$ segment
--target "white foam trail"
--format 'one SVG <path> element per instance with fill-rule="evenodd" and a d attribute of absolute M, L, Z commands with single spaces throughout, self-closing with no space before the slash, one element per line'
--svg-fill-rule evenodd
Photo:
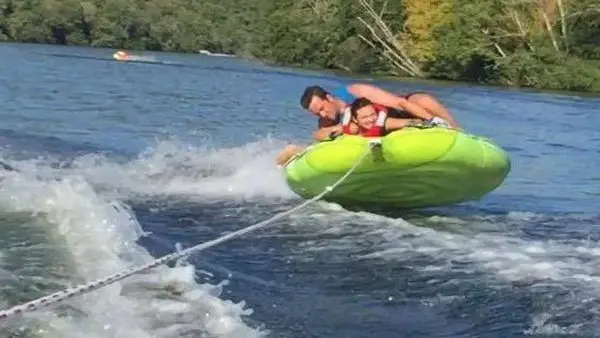
<path fill-rule="evenodd" d="M 142 61 L 151 62 L 155 62 L 157 61 L 156 57 L 152 56 L 133 55 L 129 54 L 128 57 L 128 61 Z"/>
<path fill-rule="evenodd" d="M 589 290 L 599 289 L 600 281 L 594 274 L 600 266 L 600 249 L 585 243 L 576 244 L 553 241 L 538 241 L 526 240 L 519 237 L 518 224 L 536 217 L 532 213 L 513 213 L 507 217 L 511 222 L 501 223 L 488 219 L 468 220 L 437 216 L 431 217 L 427 223 L 436 223 L 452 231 L 437 231 L 432 228 L 416 226 L 401 219 L 393 219 L 366 213 L 351 213 L 332 203 L 321 203 L 314 212 L 292 215 L 295 225 L 294 231 L 306 234 L 306 239 L 300 245 L 298 259 L 310 259 L 310 251 L 353 251 L 361 243 L 370 243 L 369 253 L 361 252 L 360 259 L 403 262 L 423 271 L 461 271 L 483 275 L 493 283 L 550 279 L 566 285 L 574 284 Z M 163 141 L 133 160 L 124 162 L 97 155 L 88 155 L 74 159 L 72 168 L 56 170 L 48 169 L 43 162 L 18 162 L 18 166 L 46 177 L 63 176 L 70 178 L 65 187 L 61 191 L 76 190 L 66 195 L 70 198 L 98 199 L 80 204 L 64 213 L 70 215 L 77 214 L 77 210 L 97 210 L 97 205 L 104 205 L 99 219 L 88 215 L 73 224 L 109 218 L 115 213 L 127 214 L 126 208 L 118 211 L 107 207 L 106 196 L 131 198 L 137 195 L 178 195 L 186 198 L 201 199 L 289 198 L 293 196 L 273 164 L 273 157 L 284 146 L 268 139 L 241 147 L 225 149 L 214 149 L 185 146 L 175 141 Z M 128 287 L 126 295 L 135 296 L 122 310 L 129 316 L 141 316 L 144 320 L 139 320 L 140 332 L 161 332 L 167 336 L 178 329 L 228 331 L 232 324 L 226 324 L 218 329 L 214 327 L 222 319 L 187 318 L 191 324 L 169 325 L 170 319 L 165 320 L 164 326 L 147 329 L 147 322 L 161 323 L 161 318 L 175 318 L 177 310 L 199 313 L 227 313 L 233 323 L 241 323 L 238 318 L 244 314 L 241 308 L 207 297 L 213 301 L 198 302 L 195 297 L 216 289 L 213 285 L 197 286 L 186 269 L 181 269 L 175 283 L 186 289 L 186 279 L 193 290 L 180 296 L 186 301 L 178 300 L 167 306 L 155 300 L 156 296 L 165 293 L 164 285 L 174 282 L 159 281 L 158 275 L 145 276 L 140 285 L 146 285 L 139 294 Z M 9 191 L 23 191 L 22 201 L 36 201 L 31 208 L 46 210 L 38 205 L 48 204 L 35 199 L 41 190 L 44 196 L 54 187 L 38 188 L 34 180 L 32 187 L 15 185 Z M 130 259 L 148 256 L 144 253 L 128 253 L 125 243 L 112 248 L 105 260 L 116 264 L 102 269 L 89 271 L 111 271 L 123 262 L 117 251 Z M 141 231 L 133 220 L 124 233 L 124 238 L 137 238 Z M 103 187 L 102 199 L 88 186 L 88 181 Z M 124 242 L 123 238 L 103 238 L 98 243 Z M 48 210 L 61 210 L 61 205 L 72 205 L 69 198 Z M 240 331 L 256 333 L 242 324 L 237 324 Z M 423 257 L 428 257 L 427 264 L 414 266 L 415 261 L 423 262 Z M 122 301 L 124 296 L 119 296 L 115 292 L 111 297 L 120 299 L 109 304 Z M 65 234 L 65 236 L 81 236 L 83 241 L 87 235 Z M 61 217 L 51 218 L 58 225 Z M 460 231 L 477 227 L 479 231 Z M 276 233 L 263 236 L 287 236 Z M 102 318 L 100 314 L 95 313 L 93 318 Z M 320 233 L 328 235 L 318 239 Z M 94 303 L 87 299 L 83 304 Z M 75 247 L 73 253 L 82 249 Z"/>
<path fill-rule="evenodd" d="M 401 219 L 394 219 L 363 212 L 353 213 L 345 211 L 339 212 L 314 212 L 309 216 L 305 214 L 292 216 L 299 228 L 313 233 L 316 229 L 321 233 L 343 233 L 347 236 L 337 239 L 327 238 L 326 243 L 316 239 L 305 245 L 306 250 L 354 249 L 355 237 L 378 239 L 371 253 L 363 255 L 362 259 L 379 259 L 399 261 L 409 261 L 422 254 L 432 257 L 437 262 L 444 262 L 442 267 L 448 269 L 469 269 L 487 272 L 503 280 L 515 281 L 547 278 L 557 280 L 587 279 L 595 281 L 600 288 L 600 280 L 591 274 L 600 267 L 600 248 L 597 244 L 584 241 L 569 243 L 552 240 L 527 240 L 519 237 L 513 232 L 486 232 L 482 224 L 463 224 L 465 228 L 479 227 L 479 232 L 471 231 L 457 232 L 437 231 L 432 227 L 416 226 Z M 445 218 L 434 216 L 429 219 L 446 222 Z M 514 213 L 511 217 L 522 217 L 521 213 Z M 487 220 L 479 219 L 481 223 Z M 459 263 L 454 267 L 453 262 Z"/>
<path fill-rule="evenodd" d="M 300 215 L 293 215 L 294 234 L 289 236 L 299 239 L 306 237 L 298 246 L 299 253 L 295 259 L 312 259 L 311 252 L 331 252 L 330 257 L 347 257 L 348 253 L 359 251 L 352 256 L 356 259 L 390 262 L 395 265 L 400 264 L 422 273 L 426 276 L 437 271 L 442 275 L 460 272 L 473 276 L 490 286 L 503 288 L 515 282 L 532 287 L 548 285 L 553 288 L 562 288 L 570 291 L 569 295 L 553 299 L 551 308 L 534 309 L 539 313 L 533 313 L 531 332 L 572 332 L 581 328 L 576 319 L 561 323 L 560 318 L 577 311 L 588 316 L 587 324 L 596 328 L 600 327 L 600 298 L 596 295 L 600 288 L 600 248 L 597 242 L 570 239 L 569 241 L 524 239 L 518 229 L 508 229 L 504 232 L 498 230 L 512 223 L 523 223 L 536 217 L 529 213 L 513 213 L 500 220 L 495 220 L 491 217 L 469 220 L 454 220 L 456 230 L 462 222 L 463 231 L 436 231 L 433 224 L 429 224 L 430 228 L 414 225 L 401 219 L 393 219 L 362 212 L 356 213 L 320 209 Z M 447 224 L 447 219 L 434 216 L 425 222 L 442 221 L 442 226 Z M 579 308 L 582 300 L 588 300 L 583 309 Z M 279 234 L 265 234 L 262 236 L 283 236 Z M 487 227 L 493 228 L 489 233 Z"/>
<path fill-rule="evenodd" d="M 146 195 L 152 196 L 167 195 L 177 195 L 192 199 L 217 199 L 290 198 L 294 196 L 285 183 L 282 172 L 275 167 L 274 160 L 276 154 L 284 145 L 275 145 L 272 141 L 266 140 L 239 147 L 220 149 L 198 148 L 186 146 L 174 141 L 165 141 L 146 151 L 134 160 L 124 163 L 119 163 L 106 157 L 94 154 L 75 159 L 72 169 L 67 170 L 82 175 L 93 184 L 117 191 L 123 196 Z"/>
<path fill-rule="evenodd" d="M 56 317 L 46 312 L 34 313 L 33 317 L 45 323 L 40 325 L 41 329 L 60 337 L 177 337 L 190 332 L 200 332 L 216 337 L 258 337 L 262 333 L 244 324 L 242 317 L 251 313 L 243 304 L 235 304 L 219 299 L 221 287 L 208 284 L 199 285 L 194 280 L 194 269 L 190 267 L 165 268 L 164 268 L 104 288 L 75 299 L 71 302 L 78 310 L 74 316 Z M 0 192 L 0 204 L 3 208 L 18 212 L 29 212 L 44 219 L 52 235 L 48 240 L 55 245 L 64 249 L 71 262 L 67 265 L 70 269 L 60 282 L 64 284 L 87 281 L 120 271 L 132 265 L 151 260 L 151 256 L 134 242 L 142 235 L 142 230 L 135 218 L 124 204 L 98 195 L 90 184 L 81 176 L 66 176 L 59 180 L 41 181 L 24 173 L 4 175 Z M 40 271 L 41 277 L 52 272 Z"/>

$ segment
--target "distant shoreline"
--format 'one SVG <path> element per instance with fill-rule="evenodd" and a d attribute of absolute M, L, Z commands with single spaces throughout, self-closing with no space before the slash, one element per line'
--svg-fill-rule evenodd
<path fill-rule="evenodd" d="M 25 2 L 8 1 L 0 12 L 0 41 L 109 48 L 120 50 L 152 52 L 157 51 L 188 53 L 255 60 L 267 65 L 330 72 L 347 76 L 409 81 L 414 79 L 487 86 L 567 93 L 593 93 L 600 96 L 600 49 L 595 38 L 600 34 L 595 3 L 589 1 L 551 2 L 541 7 L 537 1 L 491 3 L 479 0 L 407 0 L 388 2 L 319 0 L 310 2 L 259 0 L 208 0 L 200 2 L 181 0 L 167 2 L 155 0 L 138 1 L 128 0 L 101 1 L 97 0 L 77 1 L 66 0 Z"/>
<path fill-rule="evenodd" d="M 234 54 L 214 53 L 207 50 L 200 50 L 197 52 L 173 51 L 168 51 L 144 49 L 132 49 L 70 44 L 65 45 L 60 44 L 29 42 L 9 41 L 0 41 L 3 44 L 52 46 L 54 47 L 103 49 L 112 51 L 121 50 L 144 55 L 155 53 L 163 53 L 189 55 L 195 55 L 215 57 L 233 58 L 258 62 L 270 67 L 278 67 L 301 71 L 311 71 L 325 73 L 336 76 L 355 79 L 357 81 L 364 81 L 368 82 L 375 81 L 405 82 L 467 87 L 472 86 L 494 89 L 515 90 L 529 93 L 552 94 L 571 96 L 580 96 L 594 98 L 600 98 L 600 92 L 592 92 L 548 89 L 528 87 L 515 85 L 507 85 L 477 82 L 428 78 L 403 77 L 379 72 L 369 73 L 351 72 L 343 69 L 312 67 L 308 66 L 288 65 L 268 60 L 263 60 L 258 58 Z"/>

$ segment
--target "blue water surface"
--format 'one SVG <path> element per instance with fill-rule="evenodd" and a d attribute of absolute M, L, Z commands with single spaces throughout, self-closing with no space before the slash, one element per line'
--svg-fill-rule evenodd
<path fill-rule="evenodd" d="M 427 82 L 356 79 L 321 72 L 272 67 L 241 58 L 147 52 L 149 62 L 118 62 L 111 59 L 114 50 L 20 44 L 1 44 L 0 137 L 2 159 L 23 172 L 6 174 L 0 196 L 0 222 L 5 230 L 1 260 L 8 284 L 1 297 L 6 308 L 76 283 L 93 280 L 168 253 L 180 246 L 188 247 L 263 220 L 302 202 L 287 188 L 273 161 L 277 152 L 288 143 L 308 144 L 317 121 L 298 104 L 304 87 L 317 84 L 330 88 L 357 81 L 369 82 L 393 91 L 429 91 L 448 107 L 465 130 L 492 139 L 510 153 L 513 169 L 502 186 L 481 200 L 433 210 L 387 215 L 352 212 L 328 203 L 317 203 L 276 223 L 272 228 L 249 234 L 187 258 L 194 268 L 174 267 L 122 283 L 113 289 L 68 302 L 67 315 L 56 318 L 52 311 L 7 323 L 6 330 L 24 332 L 33 337 L 54 329 L 60 336 L 129 337 L 455 337 L 596 336 L 600 326 L 600 267 L 598 195 L 600 156 L 600 99 L 594 96 Z"/>

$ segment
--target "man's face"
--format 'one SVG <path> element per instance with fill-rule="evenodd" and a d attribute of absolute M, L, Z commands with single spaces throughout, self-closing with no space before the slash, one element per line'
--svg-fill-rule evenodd
<path fill-rule="evenodd" d="M 337 114 L 337 108 L 332 100 L 331 96 L 327 95 L 326 99 L 323 99 L 317 96 L 313 96 L 313 97 L 308 107 L 308 110 L 315 115 L 325 119 L 334 120 Z"/>

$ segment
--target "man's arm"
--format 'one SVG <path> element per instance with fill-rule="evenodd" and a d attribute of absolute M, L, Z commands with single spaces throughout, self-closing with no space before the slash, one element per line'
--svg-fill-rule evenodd
<path fill-rule="evenodd" d="M 393 94 L 371 85 L 365 84 L 353 84 L 348 86 L 348 91 L 357 97 L 363 97 L 374 103 L 389 107 L 403 110 L 425 120 L 431 120 L 434 116 L 426 110 L 402 97 Z"/>
<path fill-rule="evenodd" d="M 339 125 L 334 125 L 332 126 L 319 128 L 318 130 L 313 133 L 313 138 L 317 140 L 317 141 L 321 141 L 330 138 L 330 133 L 335 132 L 341 134 L 342 132 L 342 128 L 341 124 L 337 124 Z"/>
<path fill-rule="evenodd" d="M 319 117 L 318 122 L 318 130 L 313 133 L 313 138 L 317 140 L 317 141 L 321 141 L 330 137 L 330 133 L 336 131 L 334 132 L 342 133 L 342 128 L 341 124 L 337 123 L 338 122 L 332 120 Z"/>

